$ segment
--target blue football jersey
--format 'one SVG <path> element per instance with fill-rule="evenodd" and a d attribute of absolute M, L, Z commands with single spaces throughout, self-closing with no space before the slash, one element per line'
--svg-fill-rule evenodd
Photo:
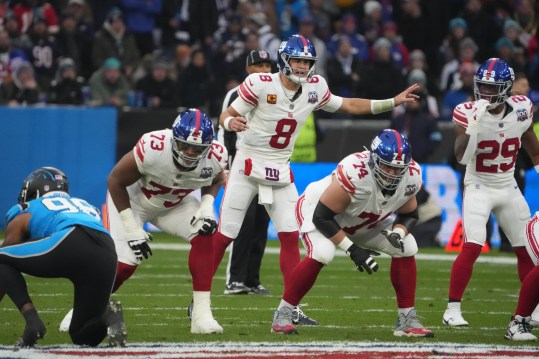
<path fill-rule="evenodd" d="M 30 238 L 34 239 L 39 238 L 47 237 L 66 228 L 78 225 L 84 226 L 107 233 L 109 233 L 104 227 L 98 210 L 83 199 L 75 198 L 70 197 L 67 193 L 61 192 L 51 192 L 51 193 L 37 199 L 29 201 L 22 205 L 19 204 L 12 207 L 6 214 L 6 225 L 18 215 L 25 213 L 30 213 L 31 217 L 29 226 Z"/>

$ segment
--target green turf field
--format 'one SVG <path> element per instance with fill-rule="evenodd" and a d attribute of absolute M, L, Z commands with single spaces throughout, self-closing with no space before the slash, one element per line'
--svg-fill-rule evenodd
<path fill-rule="evenodd" d="M 314 288 L 303 301 L 310 305 L 304 310 L 307 314 L 320 321 L 321 325 L 316 327 L 299 327 L 300 336 L 284 336 L 270 333 L 272 314 L 279 302 L 282 291 L 282 279 L 278 264 L 278 255 L 266 253 L 261 276 L 264 285 L 273 292 L 270 296 L 247 295 L 233 296 L 223 294 L 225 261 L 221 265 L 215 279 L 212 299 L 214 316 L 224 328 L 224 335 L 191 335 L 186 310 L 191 298 L 191 282 L 187 264 L 188 251 L 154 249 L 154 256 L 143 264 L 131 279 L 113 296 L 122 302 L 129 333 L 129 342 L 154 342 L 249 341 L 286 341 L 290 342 L 315 341 L 383 341 L 397 342 L 418 341 L 497 344 L 515 344 L 504 340 L 503 335 L 517 300 L 519 285 L 515 264 L 476 263 L 473 276 L 463 299 L 463 314 L 471 326 L 465 329 L 454 329 L 443 326 L 441 317 L 445 308 L 452 260 L 418 260 L 418 283 L 416 308 L 423 324 L 435 332 L 435 339 L 396 338 L 392 334 L 397 315 L 393 289 L 389 279 L 389 258 L 378 258 L 380 270 L 371 276 L 357 271 L 348 257 L 336 257 L 333 263 L 323 270 Z M 41 345 L 71 343 L 68 333 L 58 333 L 58 324 L 71 307 L 72 295 L 71 283 L 62 279 L 48 280 L 29 277 L 28 284 L 34 302 L 49 330 Z M 12 345 L 23 331 L 24 321 L 9 298 L 5 297 L 0 304 L 0 345 Z M 182 243 L 162 234 L 156 234 L 154 243 Z M 443 249 L 427 249 L 419 253 L 444 254 Z M 503 256 L 513 259 L 512 255 L 500 254 L 495 251 L 481 256 Z M 278 241 L 268 241 L 268 247 L 278 247 Z"/>

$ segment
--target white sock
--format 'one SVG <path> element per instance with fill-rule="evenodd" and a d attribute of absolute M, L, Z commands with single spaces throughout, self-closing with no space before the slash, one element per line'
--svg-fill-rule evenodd
<path fill-rule="evenodd" d="M 448 309 L 458 309 L 456 310 L 461 311 L 461 302 L 448 302 L 447 310 Z"/>
<path fill-rule="evenodd" d="M 287 302 L 283 299 L 281 299 L 281 301 L 278 307 L 278 310 L 282 308 L 283 307 L 287 307 L 293 310 L 295 307 L 295 306 Z"/>
<path fill-rule="evenodd" d="M 212 292 L 193 291 L 193 317 L 196 315 L 202 315 L 206 316 L 207 315 L 212 316 L 211 310 L 211 306 L 210 293 Z"/>
<path fill-rule="evenodd" d="M 398 308 L 398 314 L 401 315 L 399 314 L 403 314 L 407 317 L 410 312 L 410 311 L 414 309 L 414 307 L 410 307 L 408 308 Z"/>

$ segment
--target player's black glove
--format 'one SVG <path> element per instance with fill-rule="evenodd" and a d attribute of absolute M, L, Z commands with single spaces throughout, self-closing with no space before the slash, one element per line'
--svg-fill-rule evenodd
<path fill-rule="evenodd" d="M 404 243 L 402 235 L 397 231 L 386 230 L 382 230 L 381 232 L 388 240 L 392 246 L 396 248 L 400 248 L 402 253 L 404 253 Z M 401 231 L 403 230 L 399 228 Z"/>
<path fill-rule="evenodd" d="M 198 232 L 199 234 L 204 235 L 211 235 L 215 233 L 218 227 L 216 219 L 212 217 L 205 217 L 201 219 L 202 221 L 202 225 Z M 197 219 L 194 215 L 191 221 L 191 225 L 193 225 L 196 223 Z"/>
<path fill-rule="evenodd" d="M 144 259 L 148 259 L 153 254 L 148 242 L 152 241 L 152 236 L 148 233 L 146 233 L 148 238 L 146 239 L 128 240 L 127 242 L 129 246 L 135 255 L 137 259 L 141 260 L 142 261 Z"/>
<path fill-rule="evenodd" d="M 359 247 L 353 243 L 346 251 L 346 252 L 350 257 L 355 264 L 357 268 L 360 272 L 367 271 L 368 274 L 372 274 L 372 272 L 376 272 L 378 270 L 378 266 L 377 262 L 373 259 L 371 255 L 379 255 L 379 253 Z"/>

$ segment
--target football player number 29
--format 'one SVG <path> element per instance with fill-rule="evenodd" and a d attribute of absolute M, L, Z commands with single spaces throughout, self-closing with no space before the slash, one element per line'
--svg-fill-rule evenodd
<path fill-rule="evenodd" d="M 498 141 L 492 140 L 480 141 L 477 147 L 481 150 L 490 150 L 487 152 L 479 153 L 476 158 L 476 172 L 491 173 L 506 172 L 512 169 L 514 166 L 520 146 L 520 139 L 515 137 L 516 138 L 508 138 L 500 144 Z M 510 159 L 509 163 L 502 163 L 498 164 L 494 163 L 487 165 L 484 161 L 491 160 L 495 160 L 499 155 L 505 159 Z"/>
<path fill-rule="evenodd" d="M 283 149 L 287 147 L 290 143 L 291 137 L 295 130 L 297 126 L 296 120 L 290 119 L 282 119 L 277 122 L 275 133 L 271 138 L 269 143 L 272 148 Z"/>

